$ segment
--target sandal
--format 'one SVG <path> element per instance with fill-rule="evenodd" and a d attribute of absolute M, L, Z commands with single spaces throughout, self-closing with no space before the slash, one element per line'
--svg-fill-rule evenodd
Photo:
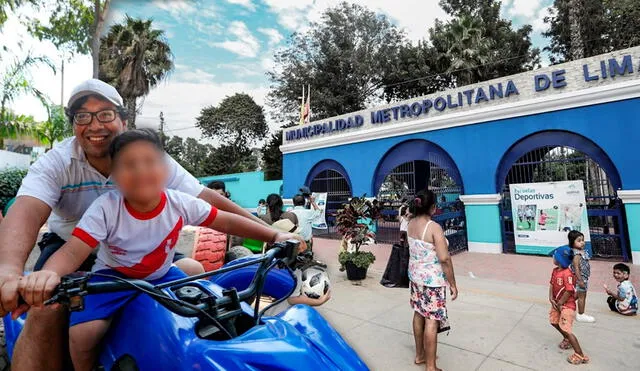
<path fill-rule="evenodd" d="M 581 356 L 576 353 L 575 353 L 570 356 L 567 359 L 568 362 L 574 365 L 586 364 L 589 363 L 590 359 L 586 356 Z"/>
<path fill-rule="evenodd" d="M 568 339 L 565 338 L 558 346 L 560 349 L 567 350 L 572 348 L 572 347 Z"/>

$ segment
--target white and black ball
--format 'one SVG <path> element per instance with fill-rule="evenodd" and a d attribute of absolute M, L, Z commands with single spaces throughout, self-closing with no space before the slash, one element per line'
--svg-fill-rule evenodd
<path fill-rule="evenodd" d="M 328 276 L 325 271 L 319 268 L 315 267 L 311 267 L 303 271 L 301 276 L 302 284 L 302 293 L 308 297 L 313 299 L 317 299 L 327 293 L 330 287 L 330 282 Z"/>

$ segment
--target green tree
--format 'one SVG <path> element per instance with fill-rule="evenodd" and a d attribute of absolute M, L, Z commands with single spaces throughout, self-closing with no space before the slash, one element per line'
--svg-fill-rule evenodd
<path fill-rule="evenodd" d="M 182 165 L 183 139 L 178 136 L 174 136 L 167 140 L 166 140 L 164 144 L 165 152 L 171 156 L 175 160 Z"/>
<path fill-rule="evenodd" d="M 204 137 L 214 139 L 225 145 L 230 145 L 235 146 L 238 150 L 250 148 L 256 141 L 265 137 L 268 131 L 268 129 L 262 107 L 255 103 L 252 97 L 244 93 L 238 93 L 234 95 L 225 97 L 219 105 L 206 107 L 201 111 L 201 115 L 197 118 L 196 127 L 201 129 Z"/>
<path fill-rule="evenodd" d="M 48 114 L 47 120 L 37 125 L 35 131 L 37 137 L 41 143 L 48 145 L 47 151 L 53 148 L 53 144 L 66 138 L 73 136 L 73 130 L 66 117 L 63 106 L 46 104 L 45 104 Z"/>
<path fill-rule="evenodd" d="M 205 166 L 211 152 L 211 147 L 212 146 L 200 143 L 193 138 L 189 137 L 184 142 L 183 149 L 182 147 L 181 163 L 184 168 L 195 177 L 201 177 L 209 175 L 206 171 Z"/>
<path fill-rule="evenodd" d="M 6 110 L 4 114 L 0 119 L 0 150 L 5 148 L 4 139 L 17 139 L 23 137 L 35 137 L 36 121 L 32 116 L 18 115 L 10 110 Z"/>
<path fill-rule="evenodd" d="M 549 14 L 544 20 L 550 27 L 543 35 L 550 38 L 550 45 L 544 49 L 550 53 L 550 59 L 552 63 L 558 63 L 596 55 L 630 47 L 640 44 L 640 24 L 638 20 L 640 16 L 640 10 L 636 0 L 555 0 Z"/>
<path fill-rule="evenodd" d="M 55 68 L 48 58 L 40 56 L 27 55 L 24 59 L 17 59 L 11 64 L 6 72 L 0 76 L 1 91 L 0 92 L 0 116 L 3 120 L 7 117 L 6 112 L 8 106 L 16 99 L 27 94 L 32 94 L 39 98 L 45 97 L 42 92 L 35 88 L 33 78 L 30 72 L 31 68 L 41 65 L 45 65 L 49 67 L 55 72 Z"/>
<path fill-rule="evenodd" d="M 415 45 L 408 43 L 399 47 L 397 57 L 385 66 L 386 70 L 384 81 L 384 96 L 387 101 L 407 99 L 440 91 L 453 87 L 452 82 L 451 75 L 443 72 L 447 70 L 449 62 L 443 59 L 435 48 L 429 44 L 427 40 L 421 40 Z"/>
<path fill-rule="evenodd" d="M 440 66 L 446 65 L 446 71 L 451 72 L 456 80 L 465 84 L 506 76 L 530 70 L 540 65 L 539 49 L 533 48 L 530 36 L 533 28 L 528 24 L 514 30 L 511 21 L 501 18 L 500 13 L 501 2 L 494 0 L 440 0 L 440 6 L 453 18 L 447 22 L 437 21 L 435 26 L 430 30 L 430 41 L 441 57 Z"/>
<path fill-rule="evenodd" d="M 117 24 L 112 26 L 107 36 L 103 37 L 100 52 L 100 79 L 109 83 L 115 87 L 121 95 L 128 112 L 128 126 L 135 129 L 135 120 L 138 109 L 137 102 L 138 98 L 146 96 L 152 88 L 165 78 L 174 67 L 172 53 L 164 35 L 164 31 L 152 28 L 152 20 L 135 19 L 127 16 L 123 24 Z"/>
<path fill-rule="evenodd" d="M 45 6 L 53 8 L 47 24 L 42 23 L 37 19 L 30 20 L 29 31 L 40 40 L 50 40 L 58 49 L 71 54 L 91 54 L 93 62 L 93 77 L 98 78 L 99 72 L 100 36 L 104 27 L 105 17 L 109 10 L 110 0 L 41 0 Z"/>
<path fill-rule="evenodd" d="M 282 153 L 279 148 L 283 140 L 282 130 L 278 130 L 276 133 L 272 134 L 268 141 L 262 146 L 262 156 L 264 167 L 264 174 L 265 180 L 278 180 L 282 179 Z"/>
<path fill-rule="evenodd" d="M 322 14 L 320 22 L 311 24 L 309 30 L 303 33 L 294 33 L 285 49 L 276 53 L 275 58 L 276 68 L 267 74 L 272 83 L 272 89 L 269 95 L 269 104 L 279 113 L 286 116 L 285 121 L 294 123 L 298 119 L 301 95 L 303 86 L 311 85 L 311 96 L 314 119 L 320 119 L 366 108 L 366 103 L 381 99 L 383 95 L 382 88 L 385 82 L 384 76 L 387 64 L 393 64 L 398 48 L 406 43 L 406 37 L 383 15 L 374 13 L 361 5 L 343 3 L 328 9 Z"/>
<path fill-rule="evenodd" d="M 464 15 L 454 19 L 444 27 L 445 31 L 444 36 L 447 49 L 444 54 L 450 63 L 447 72 L 453 74 L 457 77 L 456 82 L 458 86 L 466 85 L 481 81 L 488 79 L 486 65 L 493 59 L 492 50 L 494 46 L 493 40 L 484 37 L 484 26 L 481 19 L 468 15 Z"/>

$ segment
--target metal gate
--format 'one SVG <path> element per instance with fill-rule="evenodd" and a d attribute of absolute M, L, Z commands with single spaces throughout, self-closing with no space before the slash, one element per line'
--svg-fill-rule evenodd
<path fill-rule="evenodd" d="M 449 250 L 453 253 L 467 249 L 466 225 L 463 205 L 459 198 L 462 193 L 462 186 L 456 183 L 447 171 L 450 167 L 439 165 L 447 161 L 436 154 L 430 152 L 429 161 L 416 160 L 403 163 L 392 170 L 385 178 L 377 194 L 377 198 L 380 203 L 382 217 L 378 222 L 377 241 L 385 243 L 397 243 L 400 237 L 398 213 L 402 204 L 413 199 L 416 193 L 428 186 L 437 196 L 437 210 L 433 220 L 441 224 L 450 243 Z"/>
<path fill-rule="evenodd" d="M 343 204 L 347 203 L 352 196 L 351 190 L 348 182 L 342 174 L 337 171 L 329 169 L 321 172 L 311 181 L 310 188 L 312 192 L 327 193 L 326 217 L 328 229 L 324 230 L 318 229 L 314 229 L 314 236 L 326 238 L 331 238 L 338 239 L 342 237 L 337 233 L 335 225 L 337 210 L 341 209 Z"/>
<path fill-rule="evenodd" d="M 624 209 L 608 176 L 599 164 L 583 153 L 572 148 L 564 146 L 544 146 L 528 152 L 514 163 L 509 170 L 502 189 L 501 214 L 503 237 L 503 252 L 515 253 L 515 244 L 509 184 L 579 180 L 584 181 L 592 248 L 594 257 L 628 261 L 629 257 Z"/>

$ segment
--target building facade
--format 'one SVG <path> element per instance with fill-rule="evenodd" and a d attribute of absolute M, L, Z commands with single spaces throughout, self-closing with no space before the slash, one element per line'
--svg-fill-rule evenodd
<path fill-rule="evenodd" d="M 396 228 L 393 222 L 394 209 L 401 200 L 426 187 L 436 191 L 440 204 L 440 220 L 456 242 L 454 246 L 476 252 L 497 253 L 513 251 L 513 232 L 509 190 L 509 184 L 583 179 L 586 193 L 593 252 L 597 256 L 640 263 L 640 173 L 636 165 L 640 140 L 640 46 L 575 61 L 339 116 L 284 130 L 282 144 L 284 195 L 291 198 L 304 183 L 314 190 L 329 192 L 329 213 L 353 195 L 365 194 L 377 198 L 384 204 L 389 228 Z"/>

